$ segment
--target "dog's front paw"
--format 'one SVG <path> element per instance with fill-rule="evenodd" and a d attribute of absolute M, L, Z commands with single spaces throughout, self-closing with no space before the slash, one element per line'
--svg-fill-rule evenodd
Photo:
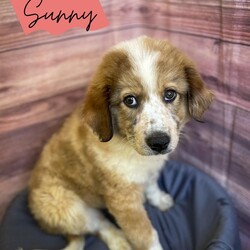
<path fill-rule="evenodd" d="M 150 204 L 158 208 L 162 211 L 164 211 L 170 208 L 174 205 L 174 201 L 172 197 L 167 193 L 162 192 L 162 191 L 157 189 L 154 193 L 152 192 L 148 193 L 147 197 Z"/>
<path fill-rule="evenodd" d="M 169 194 L 165 193 L 162 192 L 159 197 L 159 200 L 157 205 L 156 205 L 159 209 L 163 211 L 167 210 L 173 206 L 174 205 L 174 201 L 172 197 Z"/>

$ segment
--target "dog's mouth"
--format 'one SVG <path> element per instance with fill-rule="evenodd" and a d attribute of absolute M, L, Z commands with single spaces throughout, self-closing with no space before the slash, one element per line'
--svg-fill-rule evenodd
<path fill-rule="evenodd" d="M 146 145 L 142 146 L 144 147 L 135 147 L 135 149 L 140 155 L 145 156 L 155 156 L 166 155 L 172 152 L 173 152 L 172 146 L 171 148 L 170 146 L 165 149 L 161 149 L 160 151 L 160 149 L 154 150 L 149 147 Z"/>
<path fill-rule="evenodd" d="M 160 151 L 152 151 L 152 154 L 155 155 L 164 155 L 168 154 L 172 152 L 172 150 L 168 148 L 169 149 L 167 149 Z"/>

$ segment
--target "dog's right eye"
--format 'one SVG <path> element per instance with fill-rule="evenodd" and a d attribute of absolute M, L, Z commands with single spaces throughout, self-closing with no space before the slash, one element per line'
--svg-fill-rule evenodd
<path fill-rule="evenodd" d="M 127 96 L 123 99 L 125 100 L 123 101 L 126 106 L 130 108 L 137 108 L 138 106 L 138 102 L 136 98 L 137 97 L 135 97 L 131 95 Z"/>

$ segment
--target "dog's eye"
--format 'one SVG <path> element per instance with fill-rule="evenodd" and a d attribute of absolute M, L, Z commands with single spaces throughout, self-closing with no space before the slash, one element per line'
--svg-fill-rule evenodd
<path fill-rule="evenodd" d="M 170 103 L 174 101 L 177 95 L 176 91 L 174 90 L 166 90 L 164 94 L 164 100 L 166 103 Z"/>
<path fill-rule="evenodd" d="M 136 98 L 134 96 L 130 95 L 126 97 L 125 97 L 123 102 L 124 102 L 127 107 L 132 108 L 136 108 L 138 106 L 138 102 Z"/>

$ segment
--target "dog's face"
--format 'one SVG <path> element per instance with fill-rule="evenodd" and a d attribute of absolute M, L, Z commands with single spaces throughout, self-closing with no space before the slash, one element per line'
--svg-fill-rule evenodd
<path fill-rule="evenodd" d="M 116 46 L 105 55 L 88 90 L 83 111 L 84 118 L 87 123 L 99 137 L 101 141 L 108 141 L 112 138 L 113 134 L 120 137 L 134 148 L 140 155 L 148 155 L 165 154 L 172 151 L 176 148 L 179 138 L 180 131 L 183 125 L 192 117 L 197 120 L 201 120 L 203 112 L 207 109 L 211 102 L 213 95 L 204 85 L 199 75 L 191 61 L 178 50 L 165 41 L 156 40 L 146 37 L 141 37 L 137 39 L 121 43 Z"/>

